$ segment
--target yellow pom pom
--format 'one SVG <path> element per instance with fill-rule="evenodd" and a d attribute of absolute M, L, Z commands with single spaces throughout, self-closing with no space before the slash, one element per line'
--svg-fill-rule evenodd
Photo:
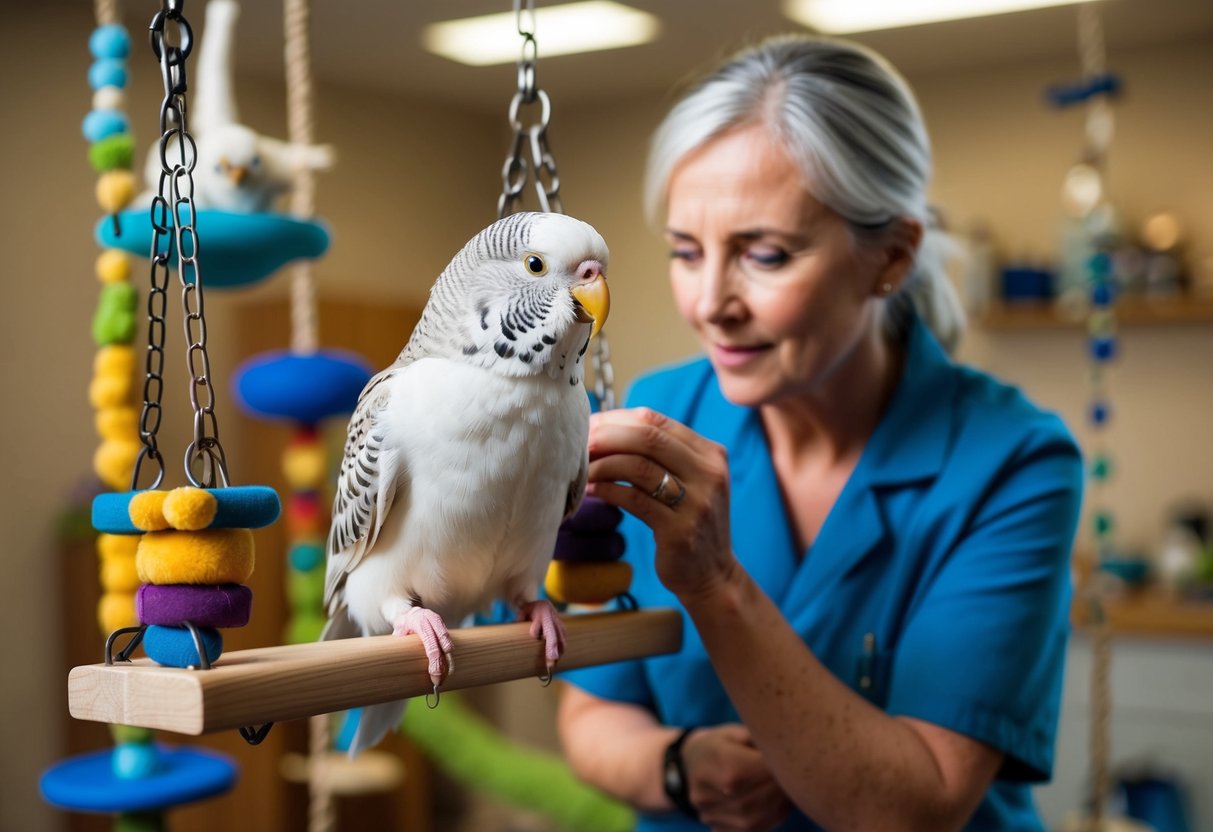
<path fill-rule="evenodd" d="M 99 445 L 94 454 L 93 464 L 95 473 L 109 489 L 118 490 L 129 488 L 136 460 L 142 448 L 142 444 L 136 440 L 106 439 Z"/>
<path fill-rule="evenodd" d="M 107 592 L 102 597 L 98 605 L 98 622 L 102 632 L 108 634 L 119 629 L 138 625 L 134 593 L 122 592 Z"/>
<path fill-rule="evenodd" d="M 117 376 L 105 375 L 94 377 L 90 384 L 88 396 L 90 403 L 94 409 L 99 410 L 104 408 L 128 405 L 131 399 L 132 389 L 132 379 L 128 376 Z"/>
<path fill-rule="evenodd" d="M 99 281 L 106 284 L 123 282 L 129 280 L 131 272 L 130 257 L 120 249 L 107 249 L 98 256 L 95 265 L 95 272 Z"/>
<path fill-rule="evenodd" d="M 601 604 L 627 591 L 631 583 L 632 571 L 630 564 L 623 561 L 595 562 L 554 561 L 549 564 L 544 585 L 549 598 L 558 603 Z"/>
<path fill-rule="evenodd" d="M 97 411 L 95 418 L 96 433 L 104 439 L 138 441 L 139 435 L 139 423 L 140 415 L 136 408 L 125 406 L 109 407 Z"/>
<path fill-rule="evenodd" d="M 327 462 L 324 446 L 317 441 L 288 447 L 283 456 L 283 472 L 290 487 L 296 490 L 315 490 L 325 484 L 327 477 Z"/>
<path fill-rule="evenodd" d="M 128 557 L 134 559 L 139 541 L 139 535 L 118 535 L 102 533 L 97 536 L 96 546 L 99 557 L 103 560 Z"/>
<path fill-rule="evenodd" d="M 165 500 L 163 506 L 164 517 L 172 528 L 180 530 L 200 530 L 209 527 L 215 517 L 217 509 L 217 500 L 211 492 L 195 487 L 182 487 L 171 490 Z"/>
<path fill-rule="evenodd" d="M 133 173 L 128 170 L 116 169 L 105 172 L 99 177 L 95 191 L 96 198 L 100 207 L 107 213 L 115 213 L 126 207 L 133 199 L 136 193 L 137 181 Z"/>
<path fill-rule="evenodd" d="M 170 522 L 165 518 L 164 505 L 168 492 L 157 490 L 147 490 L 134 495 L 128 505 L 128 514 L 134 526 L 146 532 L 164 530 L 170 528 Z"/>
<path fill-rule="evenodd" d="M 94 359 L 94 371 L 95 377 L 112 377 L 129 378 L 133 376 L 136 364 L 136 354 L 134 348 L 128 345 L 111 344 L 101 347 L 97 352 Z"/>
<path fill-rule="evenodd" d="M 134 593 L 141 584 L 136 567 L 136 560 L 134 556 L 129 557 L 117 557 L 102 559 L 100 566 L 100 582 L 103 589 L 110 592 Z M 137 539 L 135 535 L 131 535 L 132 539 Z"/>
<path fill-rule="evenodd" d="M 254 544 L 251 529 L 208 529 L 200 531 L 168 531 L 149 533 L 142 536 L 137 552 L 136 563 L 140 579 L 146 583 L 211 585 L 226 583 L 245 583 L 252 574 L 254 565 Z"/>

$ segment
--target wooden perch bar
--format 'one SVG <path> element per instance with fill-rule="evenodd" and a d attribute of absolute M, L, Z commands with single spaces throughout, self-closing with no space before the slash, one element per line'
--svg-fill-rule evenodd
<path fill-rule="evenodd" d="M 69 711 L 74 718 L 158 729 L 191 735 L 300 718 L 432 693 L 425 654 L 418 637 L 383 636 L 260 648 L 224 653 L 210 671 L 160 667 L 147 659 L 76 667 L 69 674 Z M 676 610 L 663 609 L 564 616 L 568 643 L 558 671 L 678 651 L 682 640 L 682 618 Z M 453 690 L 542 675 L 545 670 L 542 643 L 529 635 L 529 622 L 451 630 L 455 668 L 441 690 Z"/>

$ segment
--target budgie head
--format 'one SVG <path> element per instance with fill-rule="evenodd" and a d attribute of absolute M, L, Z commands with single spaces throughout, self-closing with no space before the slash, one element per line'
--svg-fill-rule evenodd
<path fill-rule="evenodd" d="M 217 207 L 229 207 L 240 202 L 243 195 L 271 195 L 284 191 L 290 181 L 274 175 L 275 165 L 270 164 L 272 160 L 265 158 L 259 135 L 250 128 L 237 124 L 226 124 L 211 128 L 198 138 L 199 174 L 205 179 L 207 196 Z"/>
<path fill-rule="evenodd" d="M 413 339 L 425 341 L 425 353 L 446 351 L 453 357 L 511 376 L 547 374 L 577 383 L 582 379 L 581 359 L 591 336 L 599 331 L 609 312 L 609 294 L 606 283 L 608 249 L 601 235 L 589 224 L 566 215 L 549 213 L 517 213 L 498 221 L 475 236 L 452 260 L 433 287 L 428 306 Z"/>

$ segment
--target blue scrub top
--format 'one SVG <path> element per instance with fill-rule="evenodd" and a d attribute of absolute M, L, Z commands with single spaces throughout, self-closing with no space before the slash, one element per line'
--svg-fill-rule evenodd
<path fill-rule="evenodd" d="M 978 739 L 1005 752 L 1005 764 L 966 829 L 975 830 L 1041 830 L 1028 785 L 1051 777 L 1067 635 L 1070 588 L 1068 560 L 1080 508 L 1083 472 L 1079 450 L 1060 419 L 1035 407 L 1020 392 L 978 371 L 952 363 L 923 324 L 916 320 L 908 340 L 905 369 L 892 400 L 810 549 L 798 552 L 757 409 L 734 406 L 723 397 L 710 364 L 704 358 L 650 375 L 636 382 L 627 404 L 658 409 L 728 448 L 731 470 L 731 519 L 736 556 L 829 671 L 890 714 L 916 717 Z M 642 705 L 669 726 L 704 726 L 740 721 L 685 611 L 685 643 L 677 654 L 568 672 L 563 677 L 596 696 Z M 634 575 L 632 593 L 642 607 L 679 607 L 654 574 L 654 540 L 648 527 L 628 514 L 622 526 Z M 705 827 L 677 814 L 641 817 L 638 830 L 701 830 Z M 818 830 L 818 826 L 797 812 L 779 830 Z"/>

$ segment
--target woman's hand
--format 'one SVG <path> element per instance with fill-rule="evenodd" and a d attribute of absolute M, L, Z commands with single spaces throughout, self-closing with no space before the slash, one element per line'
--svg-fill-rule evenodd
<path fill-rule="evenodd" d="M 728 724 L 714 727 L 697 729 L 688 736 L 682 748 L 683 761 L 688 781 L 688 794 L 691 802 L 699 812 L 700 820 L 715 832 L 765 832 L 777 826 L 789 813 L 792 805 L 773 777 L 753 743 L 749 731 L 742 724 Z"/>
<path fill-rule="evenodd" d="M 589 439 L 590 468 L 588 492 L 637 516 L 653 530 L 656 543 L 656 573 L 664 585 L 682 599 L 708 592 L 728 581 L 738 567 L 731 546 L 729 522 L 729 473 L 726 449 L 696 433 L 687 426 L 647 408 L 608 411 L 591 416 Z"/>

